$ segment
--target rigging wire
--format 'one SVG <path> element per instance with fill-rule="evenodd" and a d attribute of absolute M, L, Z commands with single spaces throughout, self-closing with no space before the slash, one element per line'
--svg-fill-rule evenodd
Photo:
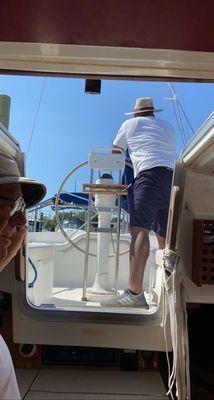
<path fill-rule="evenodd" d="M 26 158 L 27 158 L 31 144 L 34 133 L 35 128 L 38 116 L 39 110 L 40 110 L 40 106 L 44 91 L 47 80 L 47 77 L 45 77 L 43 83 L 41 92 L 38 104 L 36 113 L 35 118 L 33 124 L 32 130 L 30 136 L 28 145 L 26 153 Z"/>
<path fill-rule="evenodd" d="M 178 119 L 177 112 L 174 104 L 174 100 L 172 103 L 175 116 L 176 120 L 181 136 L 184 147 L 185 146 L 187 142 L 185 139 L 185 136 L 184 135 Z M 176 95 L 173 93 L 174 98 L 173 99 L 173 100 L 176 99 Z M 171 91 L 171 87 L 169 87 L 170 89 L 170 94 L 172 93 Z"/>
<path fill-rule="evenodd" d="M 176 103 L 178 115 L 180 123 L 181 129 L 183 133 L 183 136 L 185 140 L 185 145 L 188 141 L 187 136 L 186 137 L 185 131 L 182 120 L 180 112 L 179 105 L 177 100 L 178 96 L 176 94 Z M 175 93 L 176 93 L 174 85 L 172 84 L 173 89 Z"/>
<path fill-rule="evenodd" d="M 172 83 L 168 82 L 168 84 L 171 90 L 179 105 L 187 122 L 193 134 L 195 133 L 195 132 L 189 120 L 181 103 L 173 88 Z"/>
<path fill-rule="evenodd" d="M 185 140 L 186 144 L 188 141 L 188 139 L 186 134 L 185 131 L 182 120 L 179 108 L 177 101 L 176 103 L 177 109 L 180 123 L 181 127 Z"/>
<path fill-rule="evenodd" d="M 180 82 L 180 86 L 181 98 L 183 105 L 183 109 L 184 107 L 185 114 L 187 114 L 186 111 L 185 99 L 184 98 L 183 89 L 182 82 Z M 185 119 L 186 132 L 188 137 L 188 141 L 191 137 L 189 129 L 189 125 L 188 125 L 186 120 Z"/>

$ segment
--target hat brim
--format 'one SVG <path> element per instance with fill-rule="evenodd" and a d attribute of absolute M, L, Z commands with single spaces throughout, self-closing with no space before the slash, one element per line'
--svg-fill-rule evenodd
<path fill-rule="evenodd" d="M 16 177 L 12 176 L 14 177 L 0 177 L 0 184 L 7 184 L 16 183 L 21 185 L 22 195 L 26 205 L 26 208 L 32 207 L 38 203 L 45 197 L 46 193 L 46 188 L 44 184 L 27 178 L 21 177 Z"/>
<path fill-rule="evenodd" d="M 161 112 L 164 110 L 162 109 L 148 109 L 146 110 L 135 110 L 131 112 L 125 113 L 125 115 L 131 115 L 141 113 L 153 111 L 151 112 Z"/>

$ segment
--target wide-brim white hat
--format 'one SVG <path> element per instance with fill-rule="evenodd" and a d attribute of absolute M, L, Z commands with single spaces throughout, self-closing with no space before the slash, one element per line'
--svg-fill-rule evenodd
<path fill-rule="evenodd" d="M 7 184 L 16 183 L 21 185 L 22 195 L 25 202 L 27 208 L 34 206 L 36 204 L 43 199 L 46 193 L 46 187 L 43 183 L 24 177 L 20 176 L 20 174 L 16 160 L 7 154 L 0 152 L 0 184 Z"/>
<path fill-rule="evenodd" d="M 149 97 L 144 97 L 146 98 L 141 98 L 137 99 L 135 104 L 134 109 L 132 112 L 125 113 L 125 115 L 131 115 L 146 112 L 150 111 L 155 112 L 160 112 L 164 110 L 162 109 L 155 109 L 153 104 L 153 100 Z"/>

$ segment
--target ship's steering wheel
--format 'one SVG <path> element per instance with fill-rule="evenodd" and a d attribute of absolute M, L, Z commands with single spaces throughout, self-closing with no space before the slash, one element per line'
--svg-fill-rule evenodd
<path fill-rule="evenodd" d="M 65 238 L 67 242 L 81 252 L 85 254 L 86 254 L 86 251 L 75 243 L 72 239 L 66 232 L 63 227 L 59 216 L 60 196 L 63 188 L 70 177 L 77 171 L 84 166 L 88 164 L 88 160 L 84 162 L 80 163 L 71 170 L 65 177 L 62 181 L 62 182 L 59 188 L 56 196 L 55 207 L 55 212 L 57 224 L 62 234 Z M 84 223 L 77 229 L 76 229 L 72 236 L 86 226 L 86 223 Z M 119 252 L 119 256 L 121 256 L 129 252 L 129 249 Z M 88 252 L 89 256 L 96 257 L 97 257 L 97 253 Z M 114 257 L 116 253 L 111 253 L 110 252 L 109 257 Z M 126 165 L 132 168 L 132 165 L 128 162 L 126 162 Z M 67 203 L 65 207 L 69 207 L 69 203 Z"/>

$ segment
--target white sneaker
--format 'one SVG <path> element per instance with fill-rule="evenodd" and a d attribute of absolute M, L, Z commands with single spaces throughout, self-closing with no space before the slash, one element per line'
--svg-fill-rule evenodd
<path fill-rule="evenodd" d="M 138 295 L 133 295 L 128 288 L 121 295 L 116 297 L 112 299 L 106 300 L 100 302 L 101 306 L 116 307 L 137 307 L 146 309 L 150 309 L 149 308 L 148 302 L 147 304 L 143 291 Z"/>

